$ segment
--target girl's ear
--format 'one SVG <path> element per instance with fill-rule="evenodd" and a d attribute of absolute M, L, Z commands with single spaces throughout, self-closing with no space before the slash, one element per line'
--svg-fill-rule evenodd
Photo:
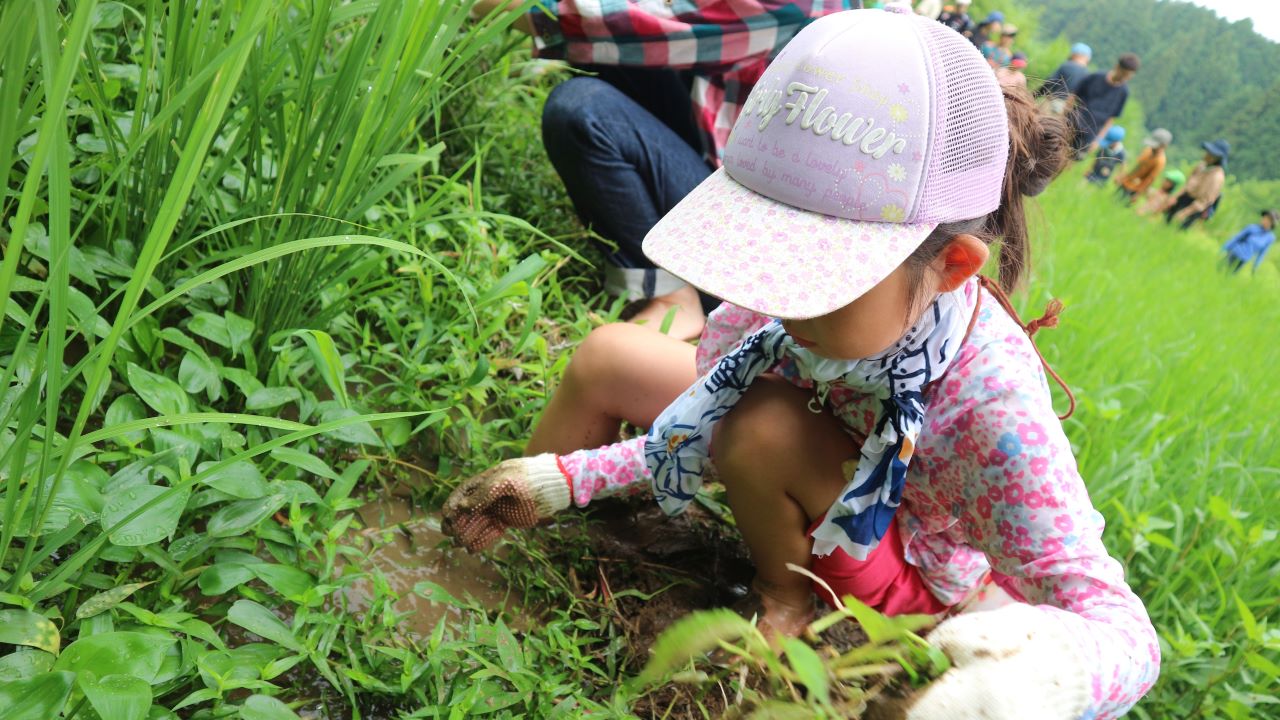
<path fill-rule="evenodd" d="M 934 259 L 932 268 L 939 280 L 939 292 L 948 292 L 960 287 L 964 282 L 978 273 L 988 260 L 990 252 L 986 244 L 973 235 L 967 234 L 959 234 L 952 238 L 940 254 Z"/>

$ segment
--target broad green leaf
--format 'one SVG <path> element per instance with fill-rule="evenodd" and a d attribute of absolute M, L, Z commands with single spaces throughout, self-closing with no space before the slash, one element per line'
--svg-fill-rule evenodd
<path fill-rule="evenodd" d="M 37 613 L 26 610 L 14 609 L 0 610 L 0 643 L 34 647 L 56 655 L 60 647 L 60 636 L 57 626 L 47 618 Z"/>
<path fill-rule="evenodd" d="M 244 720 L 298 720 L 298 716 L 287 705 L 276 698 L 259 694 L 255 694 L 246 699 L 240 709 L 240 717 Z"/>
<path fill-rule="evenodd" d="M 102 512 L 101 525 L 108 530 L 147 503 L 153 503 L 140 514 L 111 533 L 109 539 L 114 545 L 131 546 L 146 545 L 161 540 L 174 532 L 187 502 L 189 492 L 186 488 L 177 490 L 155 485 L 141 485 L 122 490 L 109 498 Z"/>
<path fill-rule="evenodd" d="M 152 695 L 150 684 L 132 675 L 112 674 L 97 679 L 90 677 L 81 679 L 79 684 L 86 697 L 100 717 L 115 720 L 144 720 L 151 705 Z"/>
<path fill-rule="evenodd" d="M 198 585 L 202 593 L 207 596 L 216 596 L 225 594 L 234 588 L 254 578 L 255 574 L 247 565 L 236 563 L 223 563 L 209 566 L 202 571 L 198 578 Z"/>
<path fill-rule="evenodd" d="M 296 388 L 288 387 L 265 387 L 252 393 L 246 398 L 245 407 L 249 410 L 260 410 L 273 409 L 290 402 L 295 402 L 301 399 L 301 393 Z"/>
<path fill-rule="evenodd" d="M 286 625 L 267 608 L 251 600 L 243 599 L 233 604 L 227 613 L 228 620 L 262 637 L 297 652 L 305 652 L 305 648 Z"/>
<path fill-rule="evenodd" d="M 132 675 L 150 683 L 156 678 L 164 661 L 166 652 L 175 642 L 172 637 L 133 631 L 113 631 L 81 638 L 67 646 L 54 665 L 55 670 L 65 670 L 77 673 L 81 683 L 87 677 L 101 677 L 114 674 Z"/>
<path fill-rule="evenodd" d="M 753 625 L 734 611 L 727 609 L 716 609 L 695 612 L 676 622 L 661 634 L 652 649 L 650 658 L 639 675 L 632 682 L 639 687 L 649 687 L 661 681 L 668 675 L 704 653 L 717 647 L 720 641 L 733 642 L 747 638 L 750 646 L 762 644 L 763 640 Z"/>
<path fill-rule="evenodd" d="M 379 424 L 375 429 L 379 432 L 386 443 L 393 447 L 400 447 L 407 443 L 410 439 L 412 434 L 412 424 L 406 419 L 399 419 Z"/>
<path fill-rule="evenodd" d="M 256 499 L 268 495 L 271 491 L 255 464 L 249 461 L 238 461 L 218 469 L 204 478 L 204 483 L 226 494 L 243 499 Z M 197 468 L 198 473 L 208 467 L 210 463 L 203 463 Z"/>
<path fill-rule="evenodd" d="M 249 349 L 248 343 L 254 332 L 255 327 L 254 322 L 229 311 L 225 313 L 227 330 L 233 355 L 233 358 Z"/>
<path fill-rule="evenodd" d="M 1280 680 L 1280 665 L 1269 659 L 1255 652 L 1250 652 L 1245 655 L 1245 661 L 1248 666 L 1256 670 L 1265 674 L 1274 681 Z"/>
<path fill-rule="evenodd" d="M 97 594 L 87 600 L 76 609 L 76 618 L 81 619 L 91 617 L 112 608 L 128 597 L 137 590 L 150 584 L 150 582 L 144 582 L 121 585 Z"/>
<path fill-rule="evenodd" d="M 207 534 L 211 537 L 232 537 L 248 531 L 276 512 L 286 504 L 287 500 L 283 494 L 276 493 L 262 498 L 236 501 L 221 508 L 210 517 L 206 528 Z"/>
<path fill-rule="evenodd" d="M 75 675 L 69 672 L 48 672 L 25 679 L 0 682 L 0 716 L 6 720 L 48 720 L 60 716 L 72 689 Z"/>
<path fill-rule="evenodd" d="M 346 387 L 345 368 L 340 354 L 331 336 L 326 332 L 319 330 L 301 330 L 293 333 L 297 336 L 302 337 L 310 350 L 314 365 L 337 400 L 345 408 L 350 406 Z"/>
<path fill-rule="evenodd" d="M 168 415 L 188 412 L 192 409 L 189 395 L 176 383 L 168 378 L 148 371 L 133 363 L 128 363 L 127 374 L 130 386 L 146 404 L 161 415 Z"/>
<path fill-rule="evenodd" d="M 231 338 L 224 318 L 207 312 L 196 312 L 188 323 L 187 329 L 192 333 L 224 347 L 232 348 Z"/>
<path fill-rule="evenodd" d="M 1261 642 L 1262 638 L 1262 631 L 1258 624 L 1255 616 L 1237 592 L 1233 592 L 1234 598 L 1247 637 L 1254 642 Z"/>
<path fill-rule="evenodd" d="M 288 503 L 309 504 L 317 504 L 323 502 L 320 496 L 310 484 L 295 480 L 274 481 L 268 485 L 272 491 L 284 495 Z"/>
<path fill-rule="evenodd" d="M 27 647 L 21 647 L 0 658 L 0 682 L 29 678 L 48 671 L 52 668 L 55 659 L 54 655 L 46 651 Z"/>
<path fill-rule="evenodd" d="M 288 599 L 299 602 L 301 597 L 315 585 L 314 578 L 305 571 L 289 566 L 271 563 L 264 563 L 247 566 L 259 579 Z"/>
<path fill-rule="evenodd" d="M 178 379 L 183 389 L 193 394 L 209 390 L 216 390 L 220 385 L 220 378 L 216 366 L 205 354 L 188 352 L 183 358 L 179 366 Z"/>
<path fill-rule="evenodd" d="M 279 447 L 272 450 L 270 454 L 272 458 L 294 466 L 312 474 L 332 480 L 336 480 L 339 476 L 322 460 L 308 453 L 293 448 Z"/>
<path fill-rule="evenodd" d="M 370 424 L 366 422 L 343 426 L 325 434 L 329 436 L 352 444 L 382 445 L 380 440 Z M 357 417 L 359 413 L 352 409 L 331 404 L 327 407 L 324 407 L 321 413 L 321 422 L 327 422 L 347 418 Z"/>
<path fill-rule="evenodd" d="M 285 654 L 285 650 L 278 645 L 266 643 L 250 643 L 233 649 L 206 652 L 197 658 L 197 667 L 204 683 L 211 688 L 217 687 L 219 677 L 223 682 L 234 681 L 253 681 L 261 678 L 264 668 Z"/>
<path fill-rule="evenodd" d="M 524 657 L 518 642 L 502 620 L 499 617 L 494 626 L 496 637 L 496 645 L 501 663 L 504 669 L 513 672 L 521 670 L 524 665 Z"/>
<path fill-rule="evenodd" d="M 783 644 L 783 649 L 790 664 L 800 682 L 805 685 L 811 695 L 824 705 L 828 704 L 830 700 L 829 696 L 828 675 L 826 668 L 817 654 L 809 645 L 799 638 L 787 638 Z"/>

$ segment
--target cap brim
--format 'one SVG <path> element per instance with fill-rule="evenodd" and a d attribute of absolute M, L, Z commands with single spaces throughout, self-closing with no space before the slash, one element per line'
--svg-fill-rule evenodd
<path fill-rule="evenodd" d="M 771 199 L 743 186 L 721 169 L 707 178 L 660 220 L 647 235 L 642 246 L 647 256 L 660 266 L 707 293 L 744 308 L 778 318 L 801 319 L 824 315 L 851 303 L 890 275 L 936 227 L 936 223 L 874 222 L 845 219 L 799 209 Z M 895 206 L 887 206 L 885 212 L 901 211 Z"/>

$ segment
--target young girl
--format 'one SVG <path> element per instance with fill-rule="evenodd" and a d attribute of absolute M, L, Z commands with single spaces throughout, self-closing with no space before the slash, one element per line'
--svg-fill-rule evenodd
<path fill-rule="evenodd" d="M 916 720 L 963 718 L 1069 720 L 1120 716 L 1148 690 L 1158 674 L 1159 644 L 1144 608 L 1101 543 L 1102 517 L 1092 506 L 1055 413 L 1038 353 L 1002 298 L 1024 275 L 1028 252 L 1022 197 L 1038 194 L 1065 165 L 1069 142 L 1063 122 L 1040 114 L 1026 92 L 1000 89 L 978 51 L 949 29 L 906 13 L 865 10 L 834 14 L 803 29 L 769 66 L 737 120 L 721 168 L 679 204 L 647 236 L 644 249 L 659 265 L 726 302 L 711 315 L 697 349 L 636 326 L 599 327 L 581 345 L 531 439 L 528 458 L 508 461 L 464 483 L 445 504 L 445 529 L 472 550 L 488 546 L 508 527 L 527 527 L 571 505 L 648 485 L 667 512 L 680 512 L 715 468 L 755 564 L 762 626 L 768 633 L 799 634 L 813 614 L 811 583 L 786 565 L 807 566 L 842 595 L 851 594 L 887 613 L 936 613 L 950 616 L 929 636 L 955 663 L 906 713 Z M 996 240 L 1001 240 L 1000 285 L 975 278 Z M 649 436 L 616 443 L 621 421 L 650 427 Z M 974 607 L 975 596 L 1003 596 L 1006 604 Z"/>

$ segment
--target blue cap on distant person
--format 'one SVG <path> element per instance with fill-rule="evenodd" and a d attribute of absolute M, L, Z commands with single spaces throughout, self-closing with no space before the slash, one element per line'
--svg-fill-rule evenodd
<path fill-rule="evenodd" d="M 1113 126 L 1108 131 L 1104 137 L 1104 141 L 1109 144 L 1123 140 L 1126 134 L 1125 128 L 1120 126 Z"/>
<path fill-rule="evenodd" d="M 995 11 L 991 11 L 984 21 L 984 23 L 1000 22 L 1003 23 L 1005 19 L 1003 12 L 997 10 Z"/>
<path fill-rule="evenodd" d="M 1082 42 L 1079 42 L 1072 45 L 1069 54 L 1090 57 L 1092 56 L 1092 50 L 1090 46 Z"/>
<path fill-rule="evenodd" d="M 1223 139 L 1219 139 L 1210 142 L 1206 142 L 1202 144 L 1203 149 L 1212 154 L 1220 158 L 1225 159 L 1229 156 L 1230 146 L 1227 140 Z"/>

